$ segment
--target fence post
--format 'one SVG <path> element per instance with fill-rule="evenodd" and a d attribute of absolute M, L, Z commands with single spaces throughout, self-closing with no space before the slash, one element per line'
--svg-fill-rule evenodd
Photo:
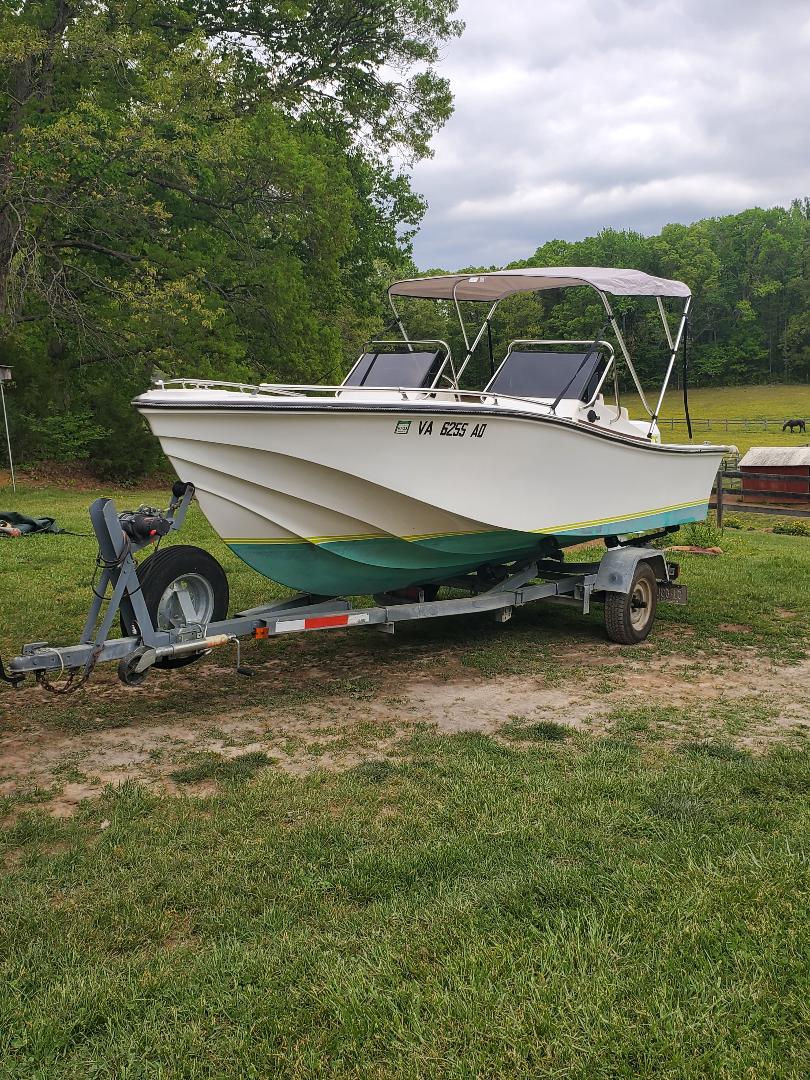
<path fill-rule="evenodd" d="M 723 471 L 722 464 L 716 475 L 716 524 L 719 529 L 723 529 Z"/>

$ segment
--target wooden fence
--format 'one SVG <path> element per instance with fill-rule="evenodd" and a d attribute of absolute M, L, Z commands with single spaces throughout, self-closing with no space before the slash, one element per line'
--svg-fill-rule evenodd
<path fill-rule="evenodd" d="M 810 518 L 810 492 L 774 491 L 743 491 L 742 481 L 746 479 L 766 479 L 770 481 L 784 480 L 795 485 L 796 481 L 804 479 L 793 474 L 781 474 L 741 471 L 723 466 L 718 472 L 713 489 L 710 508 L 716 510 L 717 524 L 722 528 L 724 512 L 731 509 L 736 513 L 747 513 L 804 518 Z M 741 500 L 761 499 L 764 495 L 769 502 L 754 502 Z M 788 505 L 774 505 L 775 501 Z"/>
<path fill-rule="evenodd" d="M 786 418 L 696 418 L 692 417 L 691 422 L 693 430 L 721 430 L 726 432 L 738 430 L 747 431 L 781 432 Z M 677 427 L 686 427 L 686 418 L 658 418 L 657 422 L 660 429 L 666 428 L 672 431 Z M 807 420 L 808 429 L 807 433 L 810 437 L 810 416 Z"/>

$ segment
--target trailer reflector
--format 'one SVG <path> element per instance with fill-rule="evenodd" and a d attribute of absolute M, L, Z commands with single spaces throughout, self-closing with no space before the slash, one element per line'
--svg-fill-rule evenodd
<path fill-rule="evenodd" d="M 370 622 L 368 613 L 342 613 L 337 615 L 316 616 L 300 619 L 280 621 L 276 623 L 276 633 L 281 633 L 297 631 L 322 629 L 357 625 Z"/>

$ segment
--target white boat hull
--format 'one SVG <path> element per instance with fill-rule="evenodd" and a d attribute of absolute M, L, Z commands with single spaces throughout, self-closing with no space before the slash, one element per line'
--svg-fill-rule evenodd
<path fill-rule="evenodd" d="M 573 421 L 504 407 L 389 400 L 370 404 L 331 399 L 252 399 L 243 394 L 203 394 L 168 390 L 148 392 L 136 401 L 181 479 L 195 483 L 200 506 L 216 531 L 240 557 L 270 578 L 295 588 L 325 595 L 369 593 L 443 580 L 488 563 L 506 561 L 592 537 L 637 532 L 706 517 L 711 486 L 725 448 L 662 446 Z"/>

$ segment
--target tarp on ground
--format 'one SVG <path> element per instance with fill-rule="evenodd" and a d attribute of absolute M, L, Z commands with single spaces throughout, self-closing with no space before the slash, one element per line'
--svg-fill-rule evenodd
<path fill-rule="evenodd" d="M 43 533 L 59 534 L 65 531 L 57 525 L 55 519 L 48 517 L 33 518 L 11 511 L 0 510 L 0 524 L 5 523 L 19 530 L 22 534 Z M 0 536 L 5 535 L 0 531 Z"/>

